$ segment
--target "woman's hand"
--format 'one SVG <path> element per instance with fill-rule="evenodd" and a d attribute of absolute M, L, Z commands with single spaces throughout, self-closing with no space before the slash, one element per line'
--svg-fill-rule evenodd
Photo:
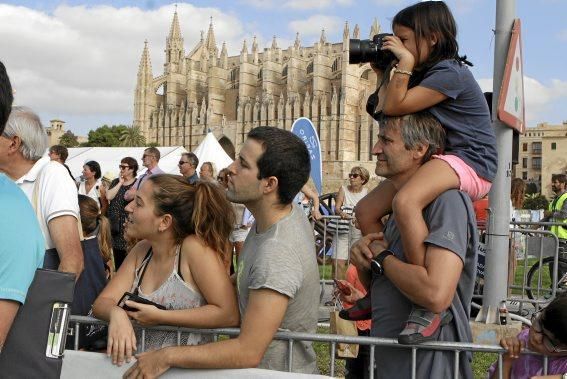
<path fill-rule="evenodd" d="M 128 316 L 122 308 L 116 306 L 111 310 L 108 331 L 107 356 L 111 357 L 113 364 L 120 366 L 124 363 L 124 359 L 128 363 L 132 357 L 132 352 L 137 349 L 136 344 L 136 337 L 131 322 L 128 318 Z"/>
<path fill-rule="evenodd" d="M 124 373 L 123 378 L 127 379 L 146 378 L 151 379 L 159 377 L 171 367 L 168 361 L 168 351 L 171 348 L 163 348 L 158 350 L 142 353 L 136 355 L 137 362 Z"/>
<path fill-rule="evenodd" d="M 525 346 L 524 342 L 519 340 L 517 337 L 509 337 L 501 339 L 500 344 L 503 348 L 507 350 L 507 353 L 502 357 L 506 360 L 512 360 L 517 359 L 520 355 L 521 351 Z"/>
<path fill-rule="evenodd" d="M 317 221 L 321 220 L 322 218 L 323 217 L 318 209 L 313 208 L 311 211 L 311 214 L 313 218 Z"/>
<path fill-rule="evenodd" d="M 125 304 L 129 307 L 137 309 L 137 311 L 126 311 L 127 315 L 134 320 L 136 320 L 140 325 L 145 326 L 160 325 L 162 318 L 161 316 L 165 311 L 158 308 L 153 305 L 146 304 L 142 304 L 131 300 L 126 300 Z"/>

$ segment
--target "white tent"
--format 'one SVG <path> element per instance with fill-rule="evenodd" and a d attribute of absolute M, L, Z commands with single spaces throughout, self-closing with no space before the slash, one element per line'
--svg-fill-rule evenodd
<path fill-rule="evenodd" d="M 199 160 L 199 164 L 197 170 L 198 172 L 203 162 L 212 162 L 215 166 L 216 173 L 222 169 L 229 166 L 233 161 L 227 154 L 214 136 L 212 132 L 209 132 L 205 138 L 193 152 L 197 156 Z"/>
<path fill-rule="evenodd" d="M 102 174 L 109 172 L 113 173 L 115 177 L 118 176 L 120 160 L 125 157 L 131 157 L 136 159 L 139 165 L 138 176 L 144 173 L 146 169 L 142 164 L 142 156 L 146 147 L 84 147 L 80 148 L 68 148 L 69 155 L 66 163 L 75 177 L 81 176 L 84 163 L 92 160 L 97 161 L 101 167 Z M 184 147 L 178 146 L 170 147 L 158 147 L 161 157 L 159 163 L 159 167 L 167 173 L 175 174 L 179 174 L 178 163 L 182 154 L 188 151 Z"/>

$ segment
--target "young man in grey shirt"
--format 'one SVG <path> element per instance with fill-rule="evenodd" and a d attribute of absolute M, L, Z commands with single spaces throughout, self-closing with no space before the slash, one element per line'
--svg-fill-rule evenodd
<path fill-rule="evenodd" d="M 371 284 L 372 322 L 371 336 L 396 338 L 403 328 L 414 303 L 436 313 L 447 310 L 452 316 L 452 321 L 440 327 L 437 341 L 449 341 L 472 342 L 472 336 L 468 321 L 476 268 L 476 248 L 477 240 L 474 213 L 470 199 L 467 195 L 457 190 L 450 190 L 443 193 L 424 210 L 424 218 L 430 232 L 425 241 L 426 247 L 425 266 L 419 266 L 406 263 L 400 236 L 395 220 L 395 214 L 389 219 L 383 234 L 369 234 L 357 242 L 351 250 L 351 260 L 357 267 L 362 280 Z M 425 111 L 417 114 L 387 119 L 382 123 L 378 141 L 372 151 L 377 157 L 376 174 L 386 177 L 398 188 L 404 185 L 426 160 L 443 145 L 444 134 L 438 121 Z M 376 347 L 375 352 L 377 378 L 411 378 L 411 349 Z M 439 378 L 454 377 L 454 352 L 421 350 L 417 351 L 416 364 L 417 378 Z M 462 352 L 459 357 L 459 378 L 472 378 L 470 354 Z M 374 259 L 371 266 L 370 259 Z"/>
<path fill-rule="evenodd" d="M 128 370 L 125 377 L 158 376 L 171 367 L 202 368 L 239 368 L 256 367 L 287 371 L 288 354 L 287 341 L 271 341 L 279 328 L 299 332 L 316 333 L 319 296 L 319 278 L 312 230 L 303 212 L 291 203 L 293 199 L 307 181 L 310 170 L 310 158 L 305 144 L 297 137 L 287 131 L 271 127 L 259 127 L 250 131 L 236 161 L 230 166 L 227 195 L 230 201 L 245 204 L 256 220 L 246 240 L 239 258 L 237 274 L 237 288 L 241 318 L 241 334 L 236 338 L 199 346 L 170 347 L 138 355 L 136 364 Z M 292 372 L 316 373 L 315 354 L 310 342 L 296 342 L 293 347 Z"/>

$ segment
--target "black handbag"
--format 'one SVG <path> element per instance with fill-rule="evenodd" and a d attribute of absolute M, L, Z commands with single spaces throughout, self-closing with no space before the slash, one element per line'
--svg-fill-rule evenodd
<path fill-rule="evenodd" d="M 33 280 L 28 290 L 24 304 L 19 308 L 0 355 L 0 376 L 7 378 L 59 378 L 61 373 L 63 354 L 67 332 L 68 322 L 71 311 L 75 282 L 75 274 L 43 269 L 37 269 Z"/>

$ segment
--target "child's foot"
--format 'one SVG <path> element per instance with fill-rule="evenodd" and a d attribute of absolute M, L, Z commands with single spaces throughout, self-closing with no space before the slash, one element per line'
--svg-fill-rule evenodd
<path fill-rule="evenodd" d="M 405 345 L 416 344 L 436 340 L 440 327 L 449 323 L 453 317 L 451 311 L 445 311 L 440 314 L 436 314 L 425 309 L 414 307 L 412 310 L 404 328 L 398 337 L 398 342 Z"/>
<path fill-rule="evenodd" d="M 356 321 L 363 320 L 367 320 L 371 319 L 372 313 L 370 293 L 366 295 L 366 296 L 358 300 L 353 307 L 346 309 L 341 310 L 338 316 L 345 320 Z"/>

